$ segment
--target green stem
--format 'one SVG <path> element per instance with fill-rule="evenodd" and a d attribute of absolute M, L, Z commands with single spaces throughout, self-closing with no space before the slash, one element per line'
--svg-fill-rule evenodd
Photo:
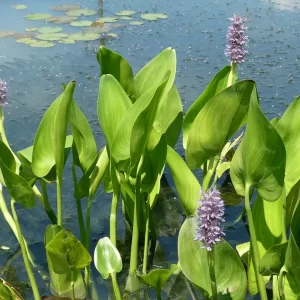
<path fill-rule="evenodd" d="M 287 242 L 286 224 L 286 197 L 285 188 L 283 192 L 284 193 L 283 196 L 283 202 L 282 219 L 282 243 Z"/>
<path fill-rule="evenodd" d="M 146 221 L 145 234 L 144 247 L 143 264 L 143 273 L 145 274 L 147 273 L 148 257 L 148 253 L 149 235 L 149 210 L 150 212 L 149 202 L 147 202 L 146 205 Z"/>
<path fill-rule="evenodd" d="M 19 223 L 17 214 L 15 208 L 15 201 L 13 198 L 11 201 L 11 205 L 12 213 L 16 226 L 18 236 L 24 262 L 28 277 L 30 282 L 34 297 L 35 300 L 41 300 L 38 288 L 29 262 L 28 255 L 28 253 L 27 253 L 23 237 Z"/>
<path fill-rule="evenodd" d="M 228 79 L 227 87 L 228 87 L 234 84 L 235 82 L 235 77 L 237 77 L 237 64 L 232 62 L 231 65 L 231 69 Z"/>
<path fill-rule="evenodd" d="M 259 265 L 260 259 L 259 252 L 254 224 L 251 208 L 250 201 L 249 193 L 250 189 L 250 185 L 246 183 L 245 192 L 245 208 L 248 220 L 248 222 L 250 233 L 251 244 L 253 256 L 253 262 L 255 271 L 256 279 L 258 286 L 260 292 L 261 300 L 268 300 L 267 296 L 263 277 L 259 272 Z"/>
<path fill-rule="evenodd" d="M 279 299 L 278 288 L 278 277 L 277 275 L 273 275 L 272 278 L 272 284 L 273 296 L 273 300 L 279 300 L 280 298 Z"/>
<path fill-rule="evenodd" d="M 203 165 L 203 179 L 206 175 L 207 171 L 207 161 L 205 161 Z"/>
<path fill-rule="evenodd" d="M 88 204 L 86 216 L 86 223 L 85 242 L 85 247 L 88 252 L 90 252 L 90 237 L 91 231 L 90 224 L 91 208 L 92 198 L 89 197 L 88 202 Z M 85 282 L 88 294 L 89 294 L 90 276 L 90 266 L 86 266 L 84 274 L 85 272 L 84 279 L 85 277 Z"/>
<path fill-rule="evenodd" d="M 217 166 L 219 162 L 220 157 L 218 154 L 214 159 L 214 161 L 212 167 L 208 169 L 206 174 L 203 180 L 203 185 L 202 187 L 204 192 L 208 192 L 207 191 L 209 187 L 213 176 L 216 170 Z"/>
<path fill-rule="evenodd" d="M 76 300 L 75 294 L 74 283 L 74 272 L 75 271 L 71 270 L 71 282 L 72 296 L 72 300 Z"/>
<path fill-rule="evenodd" d="M 42 187 L 42 191 L 43 205 L 46 212 L 49 218 L 53 224 L 57 224 L 57 218 L 55 214 L 50 205 L 48 196 L 46 182 L 42 179 L 40 179 L 40 182 Z M 39 193 L 38 189 L 37 191 L 35 189 L 35 194 Z M 37 190 L 36 186 L 33 188 L 36 188 Z"/>
<path fill-rule="evenodd" d="M 217 286 L 215 273 L 215 269 L 214 264 L 215 266 L 214 253 L 214 249 L 211 250 L 213 251 L 207 251 L 208 261 L 209 271 L 210 279 L 211 283 L 212 297 L 213 300 L 217 300 L 217 294 L 218 294 L 217 290 Z"/>
<path fill-rule="evenodd" d="M 1 210 L 6 221 L 10 227 L 14 234 L 18 242 L 20 243 L 16 225 L 14 220 L 9 211 L 8 210 L 2 191 L 2 186 L 0 182 L 0 210 Z M 33 267 L 36 267 L 32 258 L 26 241 L 25 238 L 23 238 L 25 247 L 28 254 L 28 258 L 30 262 Z"/>
<path fill-rule="evenodd" d="M 111 208 L 110 219 L 110 239 L 113 245 L 116 247 L 116 219 L 119 196 L 119 193 L 115 193 L 114 191 L 112 198 Z"/>
<path fill-rule="evenodd" d="M 157 300 L 161 300 L 162 299 L 161 296 L 161 290 L 156 290 L 157 298 Z"/>
<path fill-rule="evenodd" d="M 85 229 L 83 216 L 81 204 L 81 200 L 76 198 L 75 200 L 76 202 L 77 216 L 79 225 L 81 241 L 84 246 L 85 244 Z M 75 167 L 74 161 L 72 167 L 72 171 L 74 190 L 75 190 L 77 186 L 76 165 Z"/>
<path fill-rule="evenodd" d="M 278 290 L 279 296 L 281 300 L 285 300 L 284 289 L 284 276 L 287 271 L 285 267 L 286 266 L 283 266 L 280 271 L 278 278 Z"/>
<path fill-rule="evenodd" d="M 114 271 L 113 273 L 110 274 L 111 276 L 113 288 L 116 300 L 120 300 L 122 299 L 119 287 L 116 279 L 116 275 Z"/>
<path fill-rule="evenodd" d="M 4 117 L 1 105 L 0 106 L 0 136 L 2 140 L 9 148 L 10 149 L 11 149 L 8 142 L 5 131 L 4 126 Z"/>
<path fill-rule="evenodd" d="M 57 178 L 57 225 L 63 226 L 62 225 L 63 221 L 62 204 L 62 181 L 60 177 L 58 175 Z"/>

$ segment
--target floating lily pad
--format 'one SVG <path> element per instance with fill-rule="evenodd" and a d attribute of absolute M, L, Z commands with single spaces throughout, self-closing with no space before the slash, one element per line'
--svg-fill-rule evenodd
<path fill-rule="evenodd" d="M 69 39 L 72 39 L 76 41 L 89 41 L 96 40 L 100 38 L 100 34 L 93 32 L 89 32 L 85 33 L 79 33 L 71 34 L 69 37 Z"/>
<path fill-rule="evenodd" d="M 63 33 L 48 33 L 50 34 L 46 33 L 48 34 L 43 34 L 37 35 L 37 38 L 41 40 L 47 41 L 51 41 L 60 40 L 63 38 L 67 38 L 68 36 L 67 34 Z"/>
<path fill-rule="evenodd" d="M 37 30 L 39 31 L 39 32 L 43 34 L 53 33 L 57 33 L 62 31 L 62 28 L 60 27 L 43 27 Z"/>
<path fill-rule="evenodd" d="M 119 21 L 118 20 L 118 18 L 114 17 L 102 17 L 104 18 L 100 18 L 97 22 L 107 23 L 111 23 Z"/>
<path fill-rule="evenodd" d="M 59 40 L 58 42 L 64 44 L 75 44 L 75 40 L 70 39 L 66 38 L 66 39 Z"/>
<path fill-rule="evenodd" d="M 27 8 L 29 6 L 25 5 L 20 4 L 16 5 L 13 5 L 12 7 L 18 10 L 23 10 Z"/>
<path fill-rule="evenodd" d="M 100 27 L 104 26 L 104 22 L 100 21 L 96 21 L 92 23 L 91 26 L 94 27 Z"/>
<path fill-rule="evenodd" d="M 116 37 L 119 36 L 115 33 L 107 33 L 106 36 L 111 37 Z"/>
<path fill-rule="evenodd" d="M 93 23 L 93 22 L 86 20 L 81 20 L 83 21 L 79 21 L 71 22 L 70 24 L 71 26 L 80 27 L 87 27 L 92 25 Z"/>
<path fill-rule="evenodd" d="M 43 20 L 51 17 L 51 14 L 46 14 L 46 13 L 44 14 L 29 14 L 24 16 L 25 19 L 30 20 Z"/>
<path fill-rule="evenodd" d="M 136 13 L 135 11 L 127 10 L 123 10 L 114 14 L 117 14 L 115 15 L 122 16 L 128 16 L 132 15 Z"/>
<path fill-rule="evenodd" d="M 36 31 L 39 29 L 37 28 L 25 28 L 25 31 L 30 32 Z"/>
<path fill-rule="evenodd" d="M 128 23 L 131 25 L 138 26 L 140 26 L 144 24 L 144 22 L 140 21 L 132 21 Z"/>
<path fill-rule="evenodd" d="M 5 37 L 10 37 L 16 34 L 16 32 L 12 31 L 3 31 L 1 32 L 0 30 L 0 38 Z"/>
<path fill-rule="evenodd" d="M 77 20 L 78 19 L 77 17 L 65 16 L 53 16 L 44 20 L 47 22 L 58 24 L 68 24 Z"/>
<path fill-rule="evenodd" d="M 165 19 L 169 17 L 165 14 L 161 13 L 145 13 L 141 15 L 141 18 L 147 20 L 152 21 L 156 21 L 158 19 Z"/>
<path fill-rule="evenodd" d="M 131 20 L 134 18 L 126 16 L 121 16 L 120 19 L 123 20 Z"/>
<path fill-rule="evenodd" d="M 79 17 L 80 16 L 91 16 L 96 14 L 97 12 L 95 10 L 89 9 L 73 9 L 66 12 L 67 16 Z"/>
<path fill-rule="evenodd" d="M 31 33 L 16 33 L 11 36 L 17 39 L 28 38 L 34 38 L 35 36 L 35 34 Z"/>
<path fill-rule="evenodd" d="M 17 39 L 16 42 L 19 43 L 30 44 L 35 42 L 37 41 L 31 38 L 20 38 L 22 39 Z"/>
<path fill-rule="evenodd" d="M 110 29 L 117 29 L 126 27 L 126 25 L 121 23 L 110 23 L 106 24 L 107 28 Z"/>
<path fill-rule="evenodd" d="M 67 11 L 77 9 L 81 8 L 80 7 L 80 5 L 76 4 L 64 4 L 62 5 L 55 5 L 48 7 L 52 10 L 57 11 Z"/>
<path fill-rule="evenodd" d="M 87 32 L 91 32 L 100 34 L 108 32 L 111 29 L 104 27 L 87 27 L 82 29 L 84 30 L 82 31 Z"/>
<path fill-rule="evenodd" d="M 43 41 L 38 41 L 36 42 L 28 45 L 31 47 L 43 48 L 47 48 L 55 46 L 55 44 L 51 42 Z"/>

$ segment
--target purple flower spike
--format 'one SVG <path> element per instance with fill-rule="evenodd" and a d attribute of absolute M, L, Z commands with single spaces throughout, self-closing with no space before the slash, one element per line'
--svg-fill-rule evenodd
<path fill-rule="evenodd" d="M 224 203 L 221 198 L 219 190 L 217 190 L 215 186 L 214 188 L 206 193 L 201 189 L 201 192 L 203 199 L 198 201 L 201 205 L 197 210 L 197 223 L 198 227 L 195 234 L 195 239 L 204 243 L 203 247 L 207 249 L 207 251 L 212 251 L 212 248 L 216 243 L 221 241 L 222 236 L 226 234 L 222 231 L 221 224 L 225 221 L 223 217 L 224 215 Z"/>
<path fill-rule="evenodd" d="M 248 37 L 245 34 L 245 33 L 247 29 L 244 24 L 247 20 L 241 16 L 233 15 L 233 17 L 228 19 L 233 22 L 232 23 L 229 27 L 227 33 L 227 43 L 225 51 L 225 56 L 229 57 L 231 62 L 236 63 L 241 63 L 245 61 L 245 56 L 247 52 L 245 49 L 246 46 L 248 41 Z"/>
<path fill-rule="evenodd" d="M 7 100 L 7 94 L 8 92 L 7 85 L 6 81 L 0 79 L 0 106 L 3 105 L 5 105 Z"/>

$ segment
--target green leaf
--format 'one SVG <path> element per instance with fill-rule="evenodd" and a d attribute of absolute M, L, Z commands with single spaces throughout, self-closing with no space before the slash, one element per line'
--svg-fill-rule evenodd
<path fill-rule="evenodd" d="M 286 199 L 286 227 L 288 228 L 290 225 L 294 211 L 298 204 L 300 200 L 300 181 L 295 185 L 293 186 L 288 195 Z"/>
<path fill-rule="evenodd" d="M 69 35 L 68 39 L 78 41 L 91 41 L 100 39 L 100 34 L 92 32 L 83 33 L 79 32 L 80 33 L 76 33 Z"/>
<path fill-rule="evenodd" d="M 117 248 L 113 245 L 108 237 L 103 237 L 105 238 L 100 239 L 97 244 L 94 253 L 94 263 L 96 268 L 101 275 L 103 279 L 108 279 L 109 275 L 115 272 L 117 273 L 121 271 L 123 267 L 122 264 L 122 260 L 119 252 Z"/>
<path fill-rule="evenodd" d="M 233 85 L 227 88 L 216 95 L 207 102 L 200 111 L 194 120 L 189 130 L 186 148 L 186 160 L 191 169 L 197 169 L 206 161 L 221 153 L 223 148 L 234 133 L 244 124 L 249 105 L 250 99 L 256 97 L 256 93 L 255 82 L 248 80 L 244 80 Z"/>
<path fill-rule="evenodd" d="M 208 101 L 213 97 L 228 87 L 228 78 L 231 71 L 231 67 L 229 64 L 219 71 L 210 82 L 202 94 L 195 100 L 186 113 L 183 123 L 183 145 L 185 149 L 187 144 L 188 136 L 192 125 L 195 119 L 201 110 Z"/>
<path fill-rule="evenodd" d="M 174 82 L 176 71 L 176 51 L 172 48 L 167 48 L 159 54 L 147 64 L 137 73 L 134 79 L 135 80 L 138 96 L 142 95 L 144 93 L 148 90 L 155 86 L 159 85 L 165 78 L 165 74 L 169 71 L 171 72 L 169 81 L 167 85 L 165 90 L 165 94 L 167 94 L 171 88 Z"/>
<path fill-rule="evenodd" d="M 150 286 L 156 290 L 156 291 L 160 292 L 162 288 L 170 277 L 172 275 L 177 271 L 179 270 L 178 266 L 174 264 L 172 264 L 170 270 L 168 269 L 158 269 L 152 270 L 147 274 L 138 276 L 144 283 Z"/>
<path fill-rule="evenodd" d="M 59 274 L 63 274 L 68 272 L 72 269 L 76 269 L 81 270 L 88 266 L 91 262 L 92 258 L 88 252 L 78 239 L 74 236 L 70 230 L 62 229 L 46 246 L 46 250 L 51 260 L 54 272 Z"/>
<path fill-rule="evenodd" d="M 28 20 L 43 20 L 51 17 L 51 14 L 28 14 L 30 15 L 25 15 L 24 18 Z"/>
<path fill-rule="evenodd" d="M 280 271 L 284 264 L 286 251 L 287 247 L 287 242 L 286 242 L 282 244 L 278 244 L 273 246 L 269 249 L 267 251 L 260 261 L 259 270 L 260 273 L 265 276 L 268 276 L 276 274 L 279 275 Z"/>
<path fill-rule="evenodd" d="M 195 217 L 186 219 L 181 228 L 178 239 L 178 253 L 180 266 L 182 271 L 188 279 L 201 288 L 208 292 L 210 296 L 212 295 L 208 265 L 207 252 L 202 243 L 194 240 L 194 236 L 196 227 Z M 229 299 L 238 300 L 245 299 L 247 287 L 247 281 L 245 271 L 241 261 L 236 253 L 225 240 L 223 240 L 214 246 L 215 262 L 215 270 L 218 295 L 218 299 Z"/>
<path fill-rule="evenodd" d="M 0 167 L 3 178 L 5 185 L 11 196 L 13 198 L 25 208 L 33 208 L 35 205 L 35 195 L 31 187 L 27 181 L 22 177 L 15 173 L 16 172 L 15 168 L 16 168 L 14 159 L 13 155 L 10 150 L 2 140 L 0 140 Z"/>
<path fill-rule="evenodd" d="M 122 87 L 115 77 L 111 75 L 102 75 L 100 81 L 98 97 L 98 118 L 107 141 L 110 148 L 113 143 L 115 136 L 120 124 L 122 119 L 126 113 L 126 112 L 132 105 L 130 100 Z"/>
<path fill-rule="evenodd" d="M 101 46 L 97 54 L 97 60 L 100 65 L 101 69 L 101 75 L 110 74 L 114 76 L 121 85 L 128 96 L 135 101 L 136 94 L 134 78 L 131 66 L 126 59 L 125 59 L 119 54 L 103 46 Z"/>
<path fill-rule="evenodd" d="M 66 12 L 67 17 L 68 16 L 75 17 L 86 16 L 90 16 L 95 15 L 98 13 L 94 10 L 90 9 L 73 9 Z"/>
<path fill-rule="evenodd" d="M 66 139 L 66 135 L 69 118 L 68 118 L 74 90 L 75 86 L 75 82 L 73 81 L 68 84 L 65 90 L 50 106 L 46 112 L 37 130 L 33 146 L 32 165 L 33 173 L 38 177 L 45 177 L 50 171 L 52 167 L 56 164 L 57 177 L 62 179 L 62 175 L 64 163 L 64 151 Z"/>
<path fill-rule="evenodd" d="M 43 28 L 39 28 L 38 31 L 39 33 L 46 34 L 61 32 L 64 29 L 60 27 L 41 27 Z"/>
<path fill-rule="evenodd" d="M 68 35 L 64 33 L 59 32 L 57 33 L 46 33 L 37 35 L 36 38 L 41 40 L 48 41 L 57 41 L 63 38 L 67 38 L 68 36 Z"/>
<path fill-rule="evenodd" d="M 83 172 L 87 170 L 90 165 L 93 161 L 97 153 L 97 148 L 95 140 L 92 131 L 88 122 L 86 118 L 76 102 L 73 100 L 70 108 L 69 119 L 71 130 L 78 155 L 79 160 L 81 168 L 82 168 Z"/>
<path fill-rule="evenodd" d="M 262 198 L 268 201 L 276 201 L 280 196 L 283 190 L 286 155 L 285 147 L 281 138 L 275 129 L 263 114 L 258 104 L 257 97 L 252 97 L 250 105 L 248 119 L 245 136 L 234 155 L 231 163 L 230 174 L 233 183 L 236 190 L 239 195 L 245 195 L 245 188 L 251 186 L 255 187 Z"/>
<path fill-rule="evenodd" d="M 300 137 L 299 133 L 300 129 L 300 121 L 298 117 L 300 113 L 300 97 L 297 97 L 288 108 L 276 125 L 276 129 L 282 139 L 286 149 L 286 160 L 285 183 L 286 193 L 288 194 L 292 188 L 300 179 L 300 166 L 298 160 L 300 149 Z"/>
<path fill-rule="evenodd" d="M 201 187 L 198 181 L 179 154 L 170 147 L 168 146 L 167 154 L 167 158 L 166 162 L 171 172 L 178 195 L 187 216 L 194 214 L 197 208 L 197 201 L 200 197 L 200 191 Z"/>

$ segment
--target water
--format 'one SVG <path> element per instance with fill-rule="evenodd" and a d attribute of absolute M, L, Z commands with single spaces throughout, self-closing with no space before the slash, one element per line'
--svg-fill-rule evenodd
<path fill-rule="evenodd" d="M 110 16 L 122 9 L 130 9 L 142 12 L 149 11 L 166 12 L 170 18 L 153 22 L 146 21 L 143 26 L 128 26 L 112 31 L 118 34 L 118 39 L 104 39 L 94 42 L 79 42 L 74 45 L 59 44 L 53 48 L 45 49 L 31 48 L 27 45 L 17 44 L 13 38 L 0 38 L 0 78 L 7 80 L 9 88 L 9 104 L 4 109 L 6 118 L 5 122 L 8 138 L 14 150 L 19 150 L 32 145 L 35 132 L 45 110 L 61 92 L 61 83 L 75 79 L 77 83 L 75 97 L 91 124 L 99 149 L 105 143 L 96 114 L 96 104 L 99 79 L 99 69 L 95 56 L 100 43 L 120 53 L 129 60 L 135 73 L 147 62 L 163 49 L 170 46 L 175 47 L 177 54 L 177 73 L 176 82 L 185 111 L 199 95 L 216 72 L 228 62 L 224 55 L 225 38 L 229 18 L 233 13 L 242 14 L 248 18 L 249 51 L 247 61 L 239 69 L 240 78 L 249 78 L 256 80 L 262 108 L 268 118 L 280 117 L 286 108 L 300 92 L 299 83 L 299 65 L 300 55 L 298 51 L 300 32 L 300 0 L 284 1 L 251 0 L 237 0 L 185 1 L 181 0 L 149 1 L 130 0 L 125 2 L 114 0 L 106 1 L 82 0 L 77 2 L 84 7 L 96 9 L 100 16 Z M 45 26 L 44 21 L 27 21 L 21 17 L 29 13 L 41 13 L 48 12 L 48 6 L 66 2 L 57 0 L 25 0 L 21 3 L 29 6 L 27 10 L 15 10 L 11 8 L 11 0 L 1 0 L 0 9 L 0 31 L 13 30 L 17 32 L 24 32 L 24 28 Z M 21 208 L 18 211 L 24 233 L 32 249 L 40 264 L 45 267 L 45 259 L 43 251 L 43 233 L 48 221 L 39 204 L 29 212 Z M 183 219 L 178 201 L 168 201 L 175 213 L 176 223 L 167 213 L 160 217 L 168 222 L 162 228 L 164 236 L 159 239 L 164 254 L 155 257 L 164 257 L 164 263 L 177 263 L 177 236 L 176 229 Z M 98 239 L 108 234 L 109 222 L 110 197 L 103 193 L 101 188 L 93 203 L 92 216 L 92 248 Z M 72 191 L 67 180 L 63 191 L 64 199 L 65 225 L 78 235 L 75 204 Z M 0 266 L 17 250 L 16 242 L 5 222 L 1 219 L 0 224 L 1 228 L 0 245 L 10 246 L 10 251 L 0 251 Z M 226 231 L 227 238 L 233 246 L 249 239 L 242 223 L 233 230 Z M 17 279 L 24 280 L 26 276 L 22 260 L 19 256 L 10 263 L 17 271 Z M 124 241 L 124 223 L 119 211 L 118 237 Z M 234 220 L 242 209 L 238 206 L 228 210 L 230 221 Z M 101 295 L 105 300 L 107 291 L 101 279 L 97 276 L 96 283 L 102 285 Z M 67 25 L 58 25 L 70 32 L 79 31 Z M 54 204 L 53 192 L 55 187 L 51 185 L 49 193 Z M 181 142 L 176 149 L 183 155 Z M 55 16 L 61 12 L 50 12 Z M 42 287 L 42 292 L 46 293 L 46 288 Z"/>

